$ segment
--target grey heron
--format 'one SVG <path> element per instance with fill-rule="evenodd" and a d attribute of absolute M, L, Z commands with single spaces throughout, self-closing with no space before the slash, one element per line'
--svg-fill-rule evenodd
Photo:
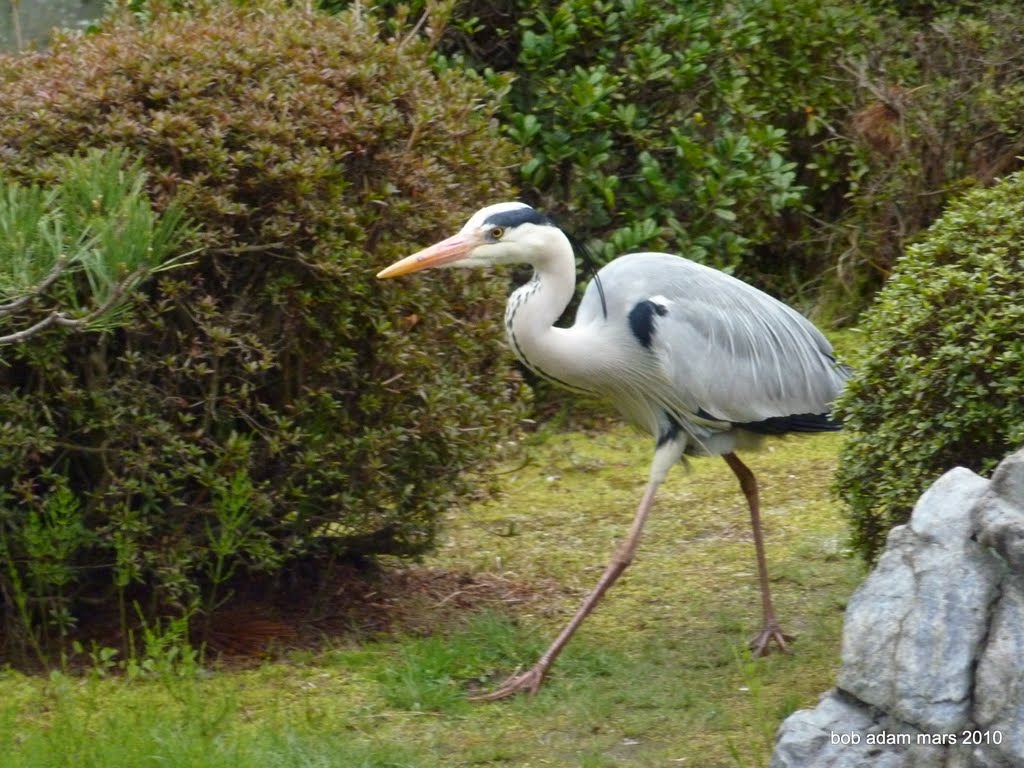
<path fill-rule="evenodd" d="M 829 417 L 830 407 L 849 375 L 849 369 L 836 361 L 831 345 L 813 324 L 791 308 L 739 279 L 679 256 L 652 252 L 628 254 L 607 263 L 587 286 L 571 328 L 554 327 L 571 300 L 576 286 L 576 262 L 572 241 L 544 215 L 523 203 L 507 202 L 485 207 L 472 216 L 459 233 L 383 269 L 377 277 L 390 278 L 434 267 L 474 267 L 526 263 L 533 267 L 533 278 L 509 296 L 505 316 L 507 338 L 516 355 L 530 370 L 567 388 L 609 399 L 627 421 L 652 435 L 655 448 L 648 481 L 628 533 L 593 590 L 533 668 L 513 676 L 481 699 L 500 699 L 522 691 L 536 694 L 552 664 L 589 613 L 632 561 L 656 492 L 671 468 L 686 455 L 721 456 L 735 474 L 749 505 L 762 602 L 762 628 L 750 645 L 755 656 L 766 653 L 773 642 L 785 651 L 791 638 L 780 628 L 771 599 L 755 475 L 737 456 L 735 451 L 756 449 L 767 435 L 838 430 L 839 425 Z"/>

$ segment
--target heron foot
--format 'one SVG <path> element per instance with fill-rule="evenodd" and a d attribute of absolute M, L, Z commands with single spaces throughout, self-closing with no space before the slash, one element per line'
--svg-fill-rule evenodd
<path fill-rule="evenodd" d="M 537 693 L 546 675 L 548 665 L 538 663 L 525 672 L 514 674 L 508 678 L 494 691 L 469 697 L 471 701 L 484 702 L 497 701 L 511 697 L 521 693 L 525 693 L 532 697 Z"/>
<path fill-rule="evenodd" d="M 772 622 L 765 625 L 760 632 L 750 643 L 749 647 L 754 658 L 758 658 L 771 652 L 771 647 L 773 642 L 777 645 L 779 650 L 784 653 L 789 653 L 788 644 L 793 641 L 796 637 L 784 633 L 777 622 Z"/>

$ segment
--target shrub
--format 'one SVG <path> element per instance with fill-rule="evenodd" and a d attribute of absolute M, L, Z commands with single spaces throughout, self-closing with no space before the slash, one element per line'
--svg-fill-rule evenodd
<path fill-rule="evenodd" d="M 165 273 L 150 286 L 128 326 L 103 334 L 44 333 L 36 343 L 12 349 L 0 376 L 0 527 L 8 566 L 0 574 L 8 639 L 39 640 L 44 629 L 71 631 L 85 601 L 114 600 L 125 624 L 137 599 L 144 612 L 214 610 L 229 593 L 232 580 L 255 572 L 275 573 L 302 558 L 325 555 L 419 554 L 432 545 L 439 513 L 468 488 L 463 469 L 485 458 L 517 414 L 500 337 L 501 282 L 479 275 L 448 273 L 388 286 L 373 279 L 376 270 L 455 226 L 482 200 L 508 198 L 509 147 L 492 135 L 482 85 L 455 72 L 431 75 L 422 45 L 378 40 L 359 15 L 322 16 L 271 2 L 250 2 L 244 10 L 222 2 L 186 15 L 154 13 L 145 24 L 121 17 L 87 38 L 62 38 L 46 53 L 0 60 L 0 174 L 23 183 L 50 184 L 60 175 L 52 159 L 88 147 L 126 147 L 150 173 L 149 193 L 162 206 L 173 197 L 196 225 L 194 264 Z M 16 598 L 28 595 L 30 622 L 13 615 Z"/>
<path fill-rule="evenodd" d="M 437 67 L 463 66 L 516 75 L 500 113 L 504 132 L 524 150 L 519 179 L 526 198 L 555 214 L 606 258 L 636 249 L 667 249 L 731 270 L 834 321 L 852 323 L 889 274 L 898 255 L 940 214 L 950 197 L 1019 168 L 1022 69 L 1017 56 L 1024 30 L 1017 3 L 719 0 L 683 3 L 658 0 L 587 2 L 583 0 L 461 0 L 446 29 L 434 18 L 424 26 L 438 46 Z M 383 0 L 381 6 L 393 8 L 392 29 L 399 29 L 436 2 Z M 345 0 L 320 0 L 333 8 Z"/>
<path fill-rule="evenodd" d="M 797 166 L 788 156 L 791 131 L 821 143 L 828 124 L 824 116 L 840 99 L 835 81 L 823 77 L 840 48 L 857 49 L 867 14 L 846 4 L 811 2 L 680 3 L 657 0 L 610 2 L 519 0 L 496 8 L 492 3 L 464 3 L 442 49 L 454 59 L 515 71 L 516 77 L 502 111 L 505 132 L 529 154 L 519 171 L 525 196 L 572 223 L 579 236 L 597 240 L 605 258 L 638 249 L 668 249 L 719 267 L 752 271 L 753 248 L 778 241 L 780 215 L 800 208 L 803 190 L 797 179 Z"/>
<path fill-rule="evenodd" d="M 890 527 L 905 522 L 919 493 L 938 476 L 957 464 L 985 473 L 1012 450 L 1024 444 L 1024 290 L 1024 175 L 1018 173 L 989 189 L 973 191 L 954 204 L 897 265 L 896 272 L 880 294 L 877 304 L 865 316 L 866 359 L 837 407 L 852 434 L 844 447 L 835 485 L 840 496 L 849 504 L 856 546 L 869 561 L 876 556 Z"/>

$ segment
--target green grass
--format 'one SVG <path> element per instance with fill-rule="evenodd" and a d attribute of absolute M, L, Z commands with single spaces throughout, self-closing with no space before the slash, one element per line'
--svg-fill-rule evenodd
<path fill-rule="evenodd" d="M 130 679 L 102 675 L 33 677 L 0 671 L 0 749 L 5 767 L 222 766 L 450 767 L 457 766 L 765 766 L 778 723 L 795 708 L 811 705 L 831 684 L 837 667 L 842 610 L 863 569 L 844 552 L 845 526 L 828 488 L 841 438 L 838 434 L 776 442 L 766 452 L 746 457 L 761 482 L 768 551 L 777 607 L 785 629 L 799 637 L 791 654 L 750 661 L 744 646 L 758 626 L 758 594 L 746 507 L 732 474 L 721 460 L 696 460 L 665 483 L 635 562 L 568 647 L 539 696 L 491 704 L 470 704 L 465 694 L 492 685 L 518 666 L 532 663 L 596 580 L 628 525 L 645 481 L 651 446 L 647 438 L 617 428 L 599 432 L 546 433 L 529 439 L 494 474 L 500 490 L 489 500 L 451 512 L 443 542 L 426 567 L 498 576 L 522 587 L 523 600 L 492 604 L 488 608 L 435 621 L 432 631 L 302 652 L 251 670 L 183 671 L 159 663 Z"/>

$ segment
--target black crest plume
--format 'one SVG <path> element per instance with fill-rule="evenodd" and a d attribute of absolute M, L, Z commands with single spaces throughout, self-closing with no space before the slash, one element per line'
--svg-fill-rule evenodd
<path fill-rule="evenodd" d="M 602 311 L 602 315 L 606 320 L 608 316 L 604 290 L 598 272 L 598 266 L 596 258 L 588 247 L 574 236 L 563 229 L 571 245 L 576 256 L 581 262 L 586 270 L 590 273 L 595 284 L 601 301 Z"/>

